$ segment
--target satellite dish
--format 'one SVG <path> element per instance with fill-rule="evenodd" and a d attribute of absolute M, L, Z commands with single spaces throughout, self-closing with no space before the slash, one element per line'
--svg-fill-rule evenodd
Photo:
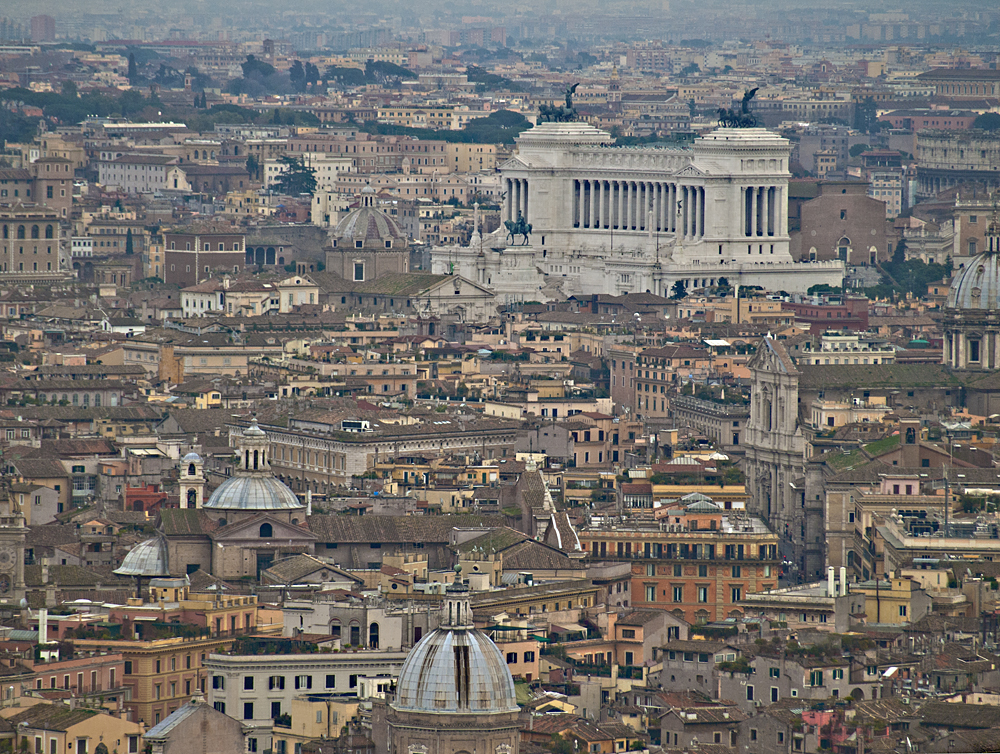
<path fill-rule="evenodd" d="M 21 609 L 24 609 L 28 607 L 28 602 L 26 598 L 22 597 L 19 604 L 20 604 Z"/>

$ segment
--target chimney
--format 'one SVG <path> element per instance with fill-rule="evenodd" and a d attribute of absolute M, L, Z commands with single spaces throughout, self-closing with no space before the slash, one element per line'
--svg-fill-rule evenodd
<path fill-rule="evenodd" d="M 832 597 L 836 596 L 834 577 L 834 567 L 830 566 L 827 569 L 827 592 L 828 596 Z"/>
<path fill-rule="evenodd" d="M 43 646 L 48 644 L 47 631 L 48 609 L 43 607 L 39 610 L 38 625 L 38 644 Z"/>
<path fill-rule="evenodd" d="M 840 587 L 840 594 L 848 594 L 847 581 L 847 571 L 846 567 L 842 566 L 840 568 L 839 574 L 841 586 Z"/>
<path fill-rule="evenodd" d="M 312 513 L 312 494 L 311 490 L 307 490 L 306 497 L 306 504 L 307 508 L 306 515 L 311 517 Z"/>

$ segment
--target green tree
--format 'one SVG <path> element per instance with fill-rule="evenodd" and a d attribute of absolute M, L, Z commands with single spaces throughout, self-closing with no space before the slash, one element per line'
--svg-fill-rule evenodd
<path fill-rule="evenodd" d="M 850 147 L 849 152 L 850 157 L 856 157 L 871 149 L 871 147 L 867 144 L 856 144 Z"/>
<path fill-rule="evenodd" d="M 352 86 L 360 86 L 365 84 L 365 72 L 358 68 L 334 66 L 329 66 L 325 72 L 323 78 L 328 81 L 335 81 L 340 85 L 347 87 Z"/>
<path fill-rule="evenodd" d="M 686 289 L 682 280 L 677 280 L 672 287 L 672 293 L 671 298 L 677 300 L 683 299 L 687 294 Z"/>
<path fill-rule="evenodd" d="M 243 74 L 243 78 L 250 78 L 255 75 L 264 78 L 271 76 L 275 73 L 274 67 L 267 63 L 259 60 L 253 55 L 249 54 L 246 61 L 241 64 Z"/>
<path fill-rule="evenodd" d="M 131 114 L 139 113 L 147 104 L 145 97 L 138 90 L 126 90 L 118 99 L 118 106 L 123 117 L 127 117 Z"/>
<path fill-rule="evenodd" d="M 558 734 L 553 734 L 547 748 L 554 754 L 574 754 L 574 749 L 571 741 Z"/>
<path fill-rule="evenodd" d="M 62 85 L 61 92 L 64 97 L 76 98 L 78 95 L 78 89 L 76 83 L 71 80 L 65 80 Z"/>
<path fill-rule="evenodd" d="M 280 175 L 276 184 L 280 193 L 291 195 L 307 194 L 311 195 L 315 192 L 317 183 L 314 170 L 305 166 L 303 159 L 284 155 L 279 157 L 279 162 L 287 168 Z"/>
<path fill-rule="evenodd" d="M 258 158 L 254 155 L 248 155 L 246 162 L 246 169 L 251 178 L 256 178 L 260 166 Z"/>
<path fill-rule="evenodd" d="M 366 61 L 365 72 L 366 79 L 371 83 L 387 83 L 393 80 L 398 80 L 404 78 L 414 78 L 415 74 L 407 69 L 392 63 L 385 61 L 370 61 Z"/>
<path fill-rule="evenodd" d="M 130 84 L 135 84 L 138 78 L 137 65 L 134 52 L 130 52 L 128 58 L 128 71 L 127 76 Z"/>
<path fill-rule="evenodd" d="M 842 288 L 828 285 L 830 284 L 823 283 L 814 285 L 808 288 L 807 294 L 811 295 L 834 294 L 839 294 L 843 292 Z"/>
<path fill-rule="evenodd" d="M 309 85 L 315 86 L 320 79 L 319 71 L 316 65 L 308 62 L 305 66 L 305 83 Z"/>
<path fill-rule="evenodd" d="M 129 228 L 126 233 L 125 252 L 126 255 L 132 255 L 134 252 L 133 237 L 131 228 Z"/>
<path fill-rule="evenodd" d="M 892 257 L 892 261 L 893 265 L 900 265 L 906 263 L 906 244 L 904 239 L 900 239 L 895 246 Z"/>
<path fill-rule="evenodd" d="M 981 114 L 975 118 L 972 124 L 972 128 L 990 131 L 1000 130 L 1000 114 L 990 112 Z"/>
<path fill-rule="evenodd" d="M 295 60 L 292 65 L 289 72 L 289 78 L 296 91 L 304 92 L 306 88 L 306 74 L 302 62 L 298 60 Z"/>

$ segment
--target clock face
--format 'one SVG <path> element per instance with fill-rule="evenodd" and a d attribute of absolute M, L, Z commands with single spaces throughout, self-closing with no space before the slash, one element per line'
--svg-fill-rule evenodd
<path fill-rule="evenodd" d="M 14 551 L 8 547 L 0 548 L 0 568 L 10 568 L 14 562 Z"/>

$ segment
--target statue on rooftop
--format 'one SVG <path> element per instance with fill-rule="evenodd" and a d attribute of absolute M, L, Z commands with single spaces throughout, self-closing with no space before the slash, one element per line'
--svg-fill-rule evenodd
<path fill-rule="evenodd" d="M 561 107 L 557 105 L 548 105 L 544 104 L 539 107 L 539 113 L 538 122 L 569 122 L 576 119 L 577 112 L 572 103 L 572 97 L 580 83 L 576 83 L 567 88 L 565 96 L 565 105 Z"/>
<path fill-rule="evenodd" d="M 740 111 L 733 109 L 720 108 L 718 112 L 719 119 L 718 120 L 720 127 L 735 128 L 750 128 L 758 126 L 757 120 L 754 115 L 750 112 L 750 102 L 755 96 L 759 88 L 755 88 L 745 91 L 742 99 Z"/>

